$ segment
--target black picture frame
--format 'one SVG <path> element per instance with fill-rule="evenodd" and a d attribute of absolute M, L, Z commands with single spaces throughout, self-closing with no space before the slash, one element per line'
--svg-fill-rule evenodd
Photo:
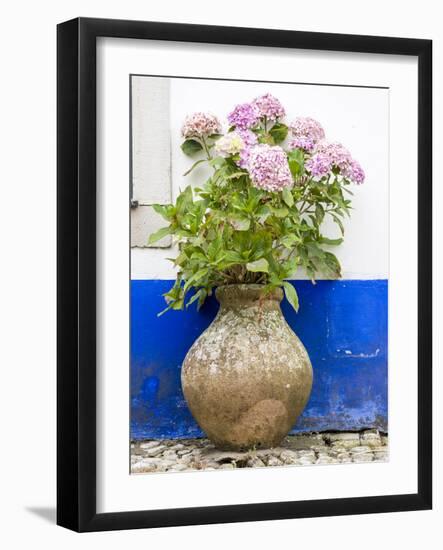
<path fill-rule="evenodd" d="M 135 21 L 78 18 L 57 25 L 57 59 L 57 179 L 58 185 L 57 215 L 58 245 L 57 312 L 58 318 L 57 351 L 57 524 L 78 532 L 295 518 L 431 509 L 432 503 L 432 207 L 432 44 L 430 40 L 348 35 Z M 111 513 L 96 513 L 96 252 L 96 41 L 97 37 L 107 37 L 287 48 L 416 56 L 418 60 L 418 268 L 418 489 L 416 494 L 220 506 Z"/>

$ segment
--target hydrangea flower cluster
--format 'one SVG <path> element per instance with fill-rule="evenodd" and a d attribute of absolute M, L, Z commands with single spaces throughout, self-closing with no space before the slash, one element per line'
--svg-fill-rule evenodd
<path fill-rule="evenodd" d="M 315 142 L 311 138 L 303 136 L 299 136 L 291 139 L 287 147 L 291 150 L 297 149 L 301 149 L 307 152 L 312 152 L 315 148 Z"/>
<path fill-rule="evenodd" d="M 279 144 L 285 140 L 286 133 L 279 137 L 273 133 L 274 124 L 278 123 L 278 132 L 290 130 L 287 151 L 300 150 L 304 153 L 304 166 L 309 177 L 320 179 L 332 173 L 339 174 L 351 182 L 359 184 L 364 182 L 365 174 L 362 168 L 341 143 L 326 142 L 324 130 L 318 121 L 310 117 L 298 117 L 287 127 L 280 121 L 285 115 L 285 110 L 279 99 L 268 93 L 255 98 L 252 102 L 238 104 L 228 115 L 227 119 L 232 130 L 217 139 L 214 135 L 221 133 L 221 124 L 215 116 L 209 113 L 197 112 L 186 118 L 182 128 L 182 134 L 186 139 L 193 138 L 202 141 L 202 145 L 205 149 L 214 147 L 214 152 L 217 156 L 225 158 L 231 157 L 240 168 L 248 171 L 253 185 L 259 188 L 271 191 L 277 191 L 295 183 L 288 162 L 288 154 Z M 210 135 L 217 140 L 211 144 L 205 142 Z"/>
<path fill-rule="evenodd" d="M 313 155 L 306 163 L 306 167 L 314 177 L 320 178 L 325 176 L 334 168 L 338 169 L 342 175 L 354 183 L 359 184 L 363 183 L 365 178 L 365 174 L 359 163 L 352 157 L 350 153 L 342 144 L 335 142 L 329 142 L 323 141 L 320 142 Z"/>
<path fill-rule="evenodd" d="M 249 103 L 244 103 L 236 106 L 233 110 L 228 116 L 228 121 L 230 125 L 235 127 L 236 129 L 245 130 L 249 129 L 253 127 L 258 123 L 260 118 L 260 114 L 257 108 L 253 104 Z"/>
<path fill-rule="evenodd" d="M 283 106 L 278 99 L 272 95 L 272 94 L 268 93 L 264 95 L 254 99 L 253 104 L 256 108 L 259 114 L 260 118 L 265 118 L 269 121 L 274 121 L 285 116 L 285 110 Z"/>
<path fill-rule="evenodd" d="M 313 177 L 320 178 L 328 174 L 331 168 L 331 160 L 327 155 L 322 153 L 318 153 L 309 159 L 305 164 L 305 166 L 309 171 Z"/>
<path fill-rule="evenodd" d="M 316 149 L 316 154 L 324 154 L 330 159 L 331 165 L 343 170 L 347 167 L 352 158 L 350 153 L 341 143 L 335 142 L 322 141 Z"/>
<path fill-rule="evenodd" d="M 285 151 L 280 146 L 271 146 L 267 144 L 258 144 L 250 149 L 249 156 L 248 168 L 253 186 L 259 189 L 263 189 L 269 191 L 280 191 L 285 188 L 293 185 L 293 179 L 289 167 Z"/>
<path fill-rule="evenodd" d="M 209 113 L 197 112 L 185 118 L 185 120 L 181 132 L 183 137 L 187 139 L 195 137 L 200 138 L 209 136 L 209 135 L 221 133 L 221 125 L 217 117 Z"/>
<path fill-rule="evenodd" d="M 290 126 L 290 130 L 293 137 L 289 144 L 290 149 L 299 148 L 311 153 L 315 148 L 316 144 L 325 138 L 325 133 L 322 127 L 315 119 L 308 117 L 297 117 Z"/>
<path fill-rule="evenodd" d="M 352 159 L 345 171 L 345 176 L 351 181 L 356 184 L 360 184 L 364 183 L 365 177 L 365 173 L 359 162 L 354 159 Z"/>
<path fill-rule="evenodd" d="M 245 147 L 245 143 L 240 133 L 236 132 L 230 132 L 217 140 L 214 150 L 217 155 L 222 157 L 226 157 L 233 156 L 240 153 Z"/>

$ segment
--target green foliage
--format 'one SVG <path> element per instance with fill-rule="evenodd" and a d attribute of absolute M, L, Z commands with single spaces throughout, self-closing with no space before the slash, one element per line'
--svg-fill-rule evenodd
<path fill-rule="evenodd" d="M 183 143 L 181 147 L 182 150 L 186 155 L 191 156 L 202 150 L 202 146 L 200 142 L 194 139 L 188 139 L 183 142 Z"/>
<path fill-rule="evenodd" d="M 182 149 L 187 156 L 203 152 L 206 157 L 196 161 L 187 173 L 200 164 L 206 162 L 213 173 L 201 187 L 193 189 L 187 185 L 173 204 L 152 206 L 169 224 L 152 235 L 148 242 L 152 244 L 167 235 L 172 235 L 178 247 L 178 255 L 172 260 L 178 272 L 174 286 L 164 296 L 168 305 L 164 311 L 182 309 L 196 302 L 199 308 L 217 285 L 248 283 L 263 284 L 266 292 L 278 287 L 283 288 L 286 298 L 296 311 L 299 305 L 295 287 L 286 280 L 304 272 L 314 283 L 316 277 L 337 278 L 341 276 L 340 264 L 330 249 L 342 243 L 344 230 L 343 219 L 350 212 L 351 202 L 344 196 L 350 181 L 337 173 L 331 173 L 319 180 L 313 179 L 305 168 L 305 153 L 298 148 L 287 153 L 289 167 L 295 183 L 281 192 L 270 192 L 253 187 L 248 172 L 238 167 L 236 156 L 225 158 L 211 156 L 211 140 L 219 136 L 208 136 L 209 141 L 189 139 L 183 143 Z M 254 129 L 262 143 L 279 143 L 286 138 L 288 127 L 278 122 L 266 132 L 263 128 Z M 323 235 L 323 227 L 328 218 L 337 226 L 338 238 Z"/>
<path fill-rule="evenodd" d="M 298 311 L 299 307 L 298 295 L 295 289 L 292 285 L 292 284 L 287 281 L 283 281 L 283 286 L 285 294 L 286 297 L 288 301 L 295 310 Z"/>
<path fill-rule="evenodd" d="M 269 133 L 272 137 L 274 141 L 275 144 L 279 144 L 285 140 L 287 136 L 288 132 L 288 128 L 285 124 L 281 123 L 275 123 L 269 131 Z"/>
<path fill-rule="evenodd" d="M 302 174 L 304 169 L 304 158 L 303 151 L 299 149 L 295 149 L 292 151 L 288 152 L 288 163 L 292 174 L 295 179 Z"/>
<path fill-rule="evenodd" d="M 257 272 L 261 272 L 268 273 L 269 271 L 269 265 L 268 260 L 264 258 L 260 258 L 260 259 L 250 262 L 249 261 L 246 265 L 247 270 L 254 273 Z"/>
<path fill-rule="evenodd" d="M 160 229 L 156 232 L 150 235 L 148 242 L 149 244 L 153 244 L 155 243 L 166 236 L 171 234 L 171 228 L 169 227 L 165 227 Z"/>

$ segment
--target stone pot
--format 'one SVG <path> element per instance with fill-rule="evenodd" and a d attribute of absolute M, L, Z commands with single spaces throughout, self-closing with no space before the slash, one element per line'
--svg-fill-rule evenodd
<path fill-rule="evenodd" d="M 264 296 L 261 285 L 244 285 L 226 285 L 216 289 L 216 295 L 221 307 L 213 322 L 194 343 L 185 357 L 181 375 L 183 391 L 189 407 L 196 421 L 218 448 L 230 450 L 277 447 L 293 426 L 306 405 L 312 386 L 312 369 L 309 357 L 302 343 L 287 323 L 279 307 L 284 294 L 280 288 Z"/>

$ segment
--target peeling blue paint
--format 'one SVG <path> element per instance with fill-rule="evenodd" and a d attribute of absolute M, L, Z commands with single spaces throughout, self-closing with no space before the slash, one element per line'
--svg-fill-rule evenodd
<path fill-rule="evenodd" d="M 353 430 L 371 426 L 387 431 L 387 326 L 388 282 L 384 280 L 342 280 L 338 281 L 319 281 L 314 286 L 308 281 L 292 281 L 299 294 L 301 307 L 298 315 L 284 302 L 282 308 L 288 322 L 307 348 L 314 368 L 314 382 L 311 397 L 304 412 L 294 427 L 293 432 L 332 430 Z M 215 316 L 218 306 L 213 298 L 198 313 L 193 306 L 184 312 L 169 312 L 159 318 L 156 314 L 164 308 L 163 294 L 173 283 L 167 280 L 132 280 L 131 285 L 131 435 L 132 439 L 149 438 L 178 438 L 203 436 L 186 405 L 180 386 L 180 368 L 188 349 Z"/>

